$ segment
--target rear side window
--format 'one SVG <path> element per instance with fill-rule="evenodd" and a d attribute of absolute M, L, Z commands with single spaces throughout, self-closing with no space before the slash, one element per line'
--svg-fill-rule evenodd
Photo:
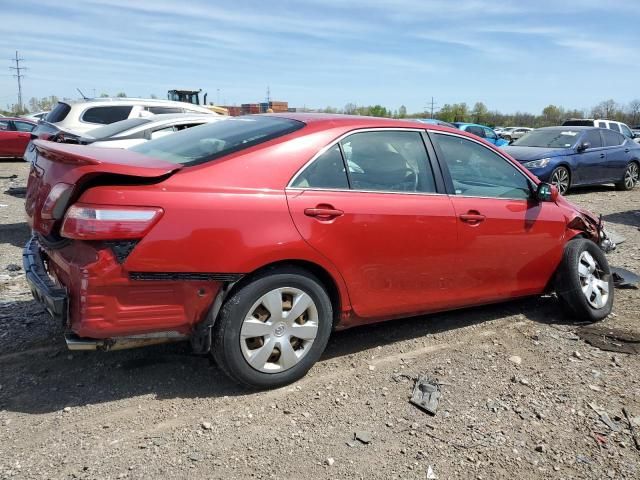
<path fill-rule="evenodd" d="M 59 102 L 53 109 L 53 110 L 46 115 L 46 121 L 53 123 L 60 122 L 64 120 L 67 116 L 71 109 L 71 106 L 65 103 Z"/>
<path fill-rule="evenodd" d="M 590 148 L 599 148 L 603 146 L 601 135 L 599 130 L 588 130 L 585 134 L 582 141 L 590 143 Z"/>
<path fill-rule="evenodd" d="M 617 132 L 621 132 L 620 128 L 618 124 L 613 122 L 610 122 L 609 127 L 610 129 L 615 131 Z"/>
<path fill-rule="evenodd" d="M 320 156 L 307 167 L 292 183 L 292 187 L 307 188 L 340 189 L 348 189 L 349 187 L 342 155 L 339 146 L 335 145 Z"/>
<path fill-rule="evenodd" d="M 163 107 L 152 106 L 148 107 L 145 107 L 145 110 L 151 112 L 149 113 L 158 114 L 168 114 L 183 113 L 183 109 L 182 108 L 172 107 Z"/>
<path fill-rule="evenodd" d="M 100 124 L 109 124 L 127 119 L 132 109 L 132 106 L 123 106 L 119 105 L 115 106 L 93 107 L 86 110 L 82 116 L 81 120 L 84 122 Z"/>
<path fill-rule="evenodd" d="M 598 122 L 598 127 L 601 128 L 608 128 L 606 122 Z"/>
<path fill-rule="evenodd" d="M 485 137 L 485 133 L 483 128 L 474 126 L 467 126 L 466 131 L 479 137 L 483 138 Z"/>
<path fill-rule="evenodd" d="M 252 116 L 250 117 L 235 117 L 184 130 L 160 139 L 150 141 L 129 149 L 146 155 L 173 163 L 188 166 L 208 162 L 234 152 L 240 151 L 299 130 L 306 125 L 302 122 L 290 119 L 264 116 Z"/>
<path fill-rule="evenodd" d="M 604 139 L 605 146 L 609 147 L 614 146 L 618 146 L 622 144 L 625 140 L 624 136 L 611 130 L 602 130 L 602 132 Z"/>
<path fill-rule="evenodd" d="M 11 129 L 10 126 L 10 121 L 0 119 L 0 131 L 8 131 Z"/>
<path fill-rule="evenodd" d="M 16 121 L 14 121 L 14 124 L 17 131 L 26 132 L 32 132 L 35 127 L 35 125 L 28 122 Z"/>

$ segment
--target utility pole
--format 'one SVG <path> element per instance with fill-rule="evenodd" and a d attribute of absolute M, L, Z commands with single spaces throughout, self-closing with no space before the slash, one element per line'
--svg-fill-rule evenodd
<path fill-rule="evenodd" d="M 431 102 L 427 105 L 430 106 L 430 118 L 433 118 L 434 114 L 434 107 L 438 105 L 437 104 L 434 100 L 434 99 L 433 95 L 431 98 Z"/>
<path fill-rule="evenodd" d="M 266 97 L 266 101 L 268 104 L 271 100 L 270 93 L 270 88 L 271 87 L 267 86 Z"/>
<path fill-rule="evenodd" d="M 16 66 L 8 67 L 12 70 L 15 71 L 14 78 L 16 78 L 18 83 L 18 107 L 21 113 L 23 112 L 22 91 L 21 81 L 24 76 L 21 72 L 27 69 L 20 66 L 20 62 L 25 59 L 19 58 L 18 51 L 16 51 L 15 55 L 15 59 L 12 59 Z"/>

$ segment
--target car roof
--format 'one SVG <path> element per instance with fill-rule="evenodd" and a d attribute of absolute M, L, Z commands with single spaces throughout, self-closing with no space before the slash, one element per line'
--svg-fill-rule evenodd
<path fill-rule="evenodd" d="M 569 129 L 580 130 L 610 130 L 593 126 L 550 126 L 548 127 L 544 127 L 536 129 L 537 130 L 565 130 Z"/>
<path fill-rule="evenodd" d="M 383 117 L 378 117 L 351 115 L 314 113 L 288 112 L 284 113 L 261 114 L 261 115 L 285 118 L 302 122 L 310 126 L 316 127 L 320 129 L 324 128 L 339 127 L 345 128 L 349 127 L 356 128 L 404 128 L 414 128 L 453 132 L 459 133 L 460 131 L 454 128 L 435 124 L 428 124 L 409 119 L 395 119 Z"/>

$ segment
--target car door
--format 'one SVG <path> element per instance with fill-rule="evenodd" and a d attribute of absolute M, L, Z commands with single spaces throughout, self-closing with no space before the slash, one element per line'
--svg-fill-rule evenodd
<path fill-rule="evenodd" d="M 576 153 L 573 157 L 575 162 L 572 171 L 573 178 L 572 183 L 573 185 L 598 183 L 602 178 L 607 161 L 606 156 L 606 149 L 603 143 L 602 134 L 611 131 L 602 129 L 587 129 L 581 136 L 577 143 L 577 148 Z M 578 147 L 586 143 L 590 146 L 583 150 Z"/>
<path fill-rule="evenodd" d="M 11 153 L 14 149 L 14 145 L 16 132 L 14 130 L 12 122 L 8 119 L 0 118 L 0 156 L 4 157 L 8 157 L 14 155 Z"/>
<path fill-rule="evenodd" d="M 459 302 L 471 305 L 542 292 L 550 280 L 562 256 L 566 219 L 555 203 L 532 200 L 533 183 L 523 172 L 504 157 L 479 142 L 454 134 L 430 132 L 457 217 L 458 237 L 456 262 L 452 266 L 458 273 L 455 289 Z"/>
<path fill-rule="evenodd" d="M 456 255 L 456 222 L 451 201 L 444 192 L 441 177 L 435 176 L 424 142 L 424 134 L 418 130 L 400 129 L 381 129 L 351 133 L 325 149 L 305 168 L 293 178 L 286 191 L 291 215 L 302 237 L 315 249 L 331 261 L 341 273 L 346 283 L 353 309 L 361 319 L 418 313 L 446 308 L 455 302 L 454 284 Z"/>
<path fill-rule="evenodd" d="M 13 147 L 14 148 L 13 153 L 16 157 L 23 157 L 27 146 L 31 139 L 31 133 L 36 125 L 32 123 L 18 120 L 14 120 L 13 124 L 15 131 L 15 141 Z"/>
<path fill-rule="evenodd" d="M 627 140 L 623 135 L 612 130 L 604 130 L 602 131 L 606 154 L 606 158 L 603 162 L 599 179 L 601 182 L 614 181 L 618 181 L 622 179 L 628 162 L 630 159 L 630 150 L 633 145 L 630 140 Z"/>

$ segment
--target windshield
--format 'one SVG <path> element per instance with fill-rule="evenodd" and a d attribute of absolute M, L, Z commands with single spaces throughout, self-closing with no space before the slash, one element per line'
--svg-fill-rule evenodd
<path fill-rule="evenodd" d="M 184 130 L 174 134 L 133 147 L 131 150 L 156 158 L 183 165 L 194 165 L 210 161 L 233 152 L 239 151 L 301 129 L 305 124 L 299 121 L 283 118 L 264 116 L 247 116 L 231 118 Z"/>
<path fill-rule="evenodd" d="M 572 148 L 575 144 L 581 132 L 579 130 L 565 129 L 555 129 L 549 130 L 540 129 L 530 132 L 510 145 L 515 146 L 537 147 L 552 148 Z"/>
<path fill-rule="evenodd" d="M 90 130 L 86 135 L 87 136 L 97 139 L 103 139 L 111 137 L 143 124 L 148 123 L 152 120 L 148 118 L 132 118 L 110 124 L 105 126 Z"/>

